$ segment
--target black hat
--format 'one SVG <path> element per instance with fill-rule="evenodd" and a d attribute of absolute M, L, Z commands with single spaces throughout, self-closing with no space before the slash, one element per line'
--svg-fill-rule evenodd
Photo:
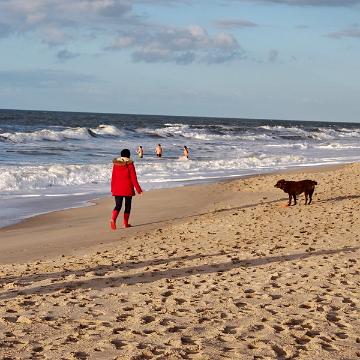
<path fill-rule="evenodd" d="M 121 157 L 125 157 L 130 158 L 130 150 L 128 149 L 123 149 L 121 152 Z"/>

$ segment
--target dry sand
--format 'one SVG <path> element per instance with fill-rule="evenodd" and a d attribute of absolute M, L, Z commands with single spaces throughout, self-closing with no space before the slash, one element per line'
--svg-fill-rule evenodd
<path fill-rule="evenodd" d="M 149 192 L 135 201 L 132 222 L 136 227 L 111 233 L 108 229 L 108 217 L 112 202 L 108 199 L 100 201 L 96 206 L 59 212 L 38 217 L 0 231 L 0 355 L 2 359 L 302 359 L 360 359 L 359 273 L 360 199 L 360 164 L 354 164 L 334 169 L 316 169 L 283 175 L 262 176 L 223 183 Z M 306 207 L 301 194 L 298 205 L 284 208 L 288 196 L 272 186 L 282 177 L 294 180 L 308 178 L 318 181 L 312 205 Z"/>

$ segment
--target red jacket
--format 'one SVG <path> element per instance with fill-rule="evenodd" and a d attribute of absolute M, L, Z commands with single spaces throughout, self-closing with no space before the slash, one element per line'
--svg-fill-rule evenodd
<path fill-rule="evenodd" d="M 134 186 L 138 194 L 143 192 L 138 182 L 134 165 L 132 160 L 125 158 L 113 159 L 113 167 L 111 183 L 111 191 L 113 196 L 135 196 Z"/>

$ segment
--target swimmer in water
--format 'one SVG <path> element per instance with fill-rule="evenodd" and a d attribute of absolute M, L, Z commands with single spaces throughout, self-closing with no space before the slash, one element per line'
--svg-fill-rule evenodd
<path fill-rule="evenodd" d="M 137 150 L 137 153 L 139 158 L 143 158 L 144 154 L 144 152 L 142 146 L 140 145 Z"/>
<path fill-rule="evenodd" d="M 161 146 L 161 144 L 158 144 L 155 150 L 156 156 L 158 157 L 162 157 L 163 150 Z"/>

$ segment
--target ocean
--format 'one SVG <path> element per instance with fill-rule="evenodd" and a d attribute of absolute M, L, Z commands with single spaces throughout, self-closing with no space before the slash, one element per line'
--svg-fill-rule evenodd
<path fill-rule="evenodd" d="M 83 113 L 34 111 L 0 110 L 0 226 L 5 226 L 38 214 L 68 208 L 86 205 L 90 200 L 110 194 L 110 181 L 113 157 L 119 156 L 121 149 L 129 148 L 135 163 L 139 181 L 144 190 L 176 186 L 269 172 L 296 167 L 346 163 L 360 161 L 360 123 L 343 123 L 219 118 Z M 155 158 L 155 147 L 159 142 L 164 149 L 163 158 Z M 190 150 L 190 160 L 182 158 L 182 149 L 185 144 Z M 140 144 L 144 150 L 144 159 L 137 159 L 136 150 Z"/>

